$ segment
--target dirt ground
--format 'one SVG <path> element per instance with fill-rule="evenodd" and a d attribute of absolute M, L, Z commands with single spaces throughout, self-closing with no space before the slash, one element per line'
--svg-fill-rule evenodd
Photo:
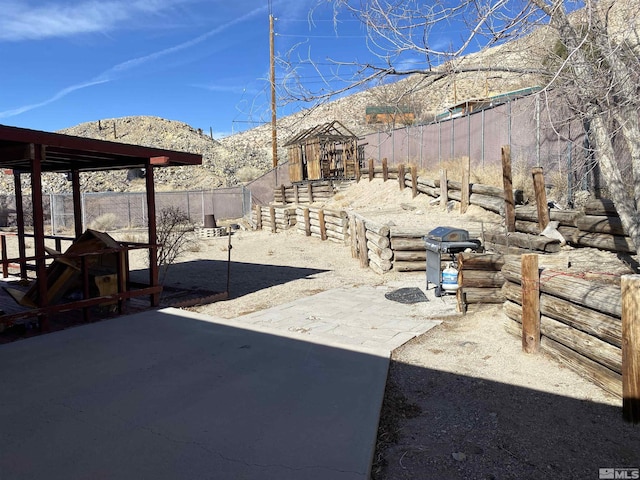
<path fill-rule="evenodd" d="M 519 340 L 504 331 L 505 317 L 500 306 L 470 308 L 469 314 L 445 318 L 442 324 L 393 352 L 373 471 L 373 479 L 476 479 L 598 478 L 599 467 L 640 467 L 640 428 L 622 422 L 621 401 L 543 354 L 529 355 L 522 353 Z M 232 235 L 230 300 L 192 308 L 197 311 L 219 317 L 230 318 L 333 288 L 352 285 L 401 285 L 425 278 L 422 272 L 379 275 L 361 267 L 345 245 L 308 238 L 294 230 L 274 234 L 266 231 L 238 231 Z M 372 201 L 365 186 L 337 200 L 379 220 L 427 231 L 440 225 L 458 226 L 469 229 L 500 228 L 499 218 L 473 208 L 464 216 L 428 205 L 428 198 L 411 199 L 410 195 L 377 185 L 377 202 Z M 168 280 L 184 286 L 201 283 L 206 278 L 210 289 L 225 279 L 224 262 L 228 254 L 226 237 L 200 241 L 200 248 L 171 269 Z M 574 268 L 595 272 L 626 271 L 626 267 L 612 254 L 591 249 L 566 249 Z"/>
<path fill-rule="evenodd" d="M 494 479 L 597 478 L 599 467 L 640 467 L 640 427 L 623 423 L 620 401 L 547 356 L 522 354 L 519 340 L 504 331 L 506 318 L 499 306 L 472 308 L 467 314 L 444 318 L 442 324 L 393 352 L 373 469 L 373 479 Z M 294 229 L 283 232 L 236 230 L 231 238 L 230 300 L 190 308 L 195 311 L 223 318 L 231 318 L 334 288 L 355 285 L 401 285 L 425 278 L 424 272 L 404 273 L 391 272 L 382 276 L 360 266 L 347 245 L 305 237 Z M 458 226 L 472 231 L 500 227 L 500 218 L 472 207 L 465 216 L 429 204 L 430 197 L 422 195 L 412 199 L 409 189 L 399 193 L 397 185 L 360 183 L 336 198 L 330 207 L 352 207 L 372 218 L 404 227 L 430 229 L 443 225 Z M 166 285 L 224 292 L 227 281 L 228 236 L 199 240 L 189 252 L 168 270 Z M 589 249 L 567 250 L 574 267 L 605 272 L 626 270 L 614 255 Z M 143 258 L 132 258 L 132 266 L 143 266 Z"/>

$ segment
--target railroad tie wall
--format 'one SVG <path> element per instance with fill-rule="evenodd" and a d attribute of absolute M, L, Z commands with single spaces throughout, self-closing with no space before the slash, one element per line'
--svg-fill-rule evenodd
<path fill-rule="evenodd" d="M 286 205 L 289 204 L 308 204 L 325 201 L 329 199 L 334 195 L 335 191 L 334 187 L 330 181 L 318 181 L 298 184 L 284 185 L 274 188 L 274 203 Z"/>
<path fill-rule="evenodd" d="M 256 205 L 252 211 L 252 220 L 253 224 L 257 230 L 268 228 L 274 233 L 292 228 L 296 222 L 295 207 L 278 206 L 270 205 L 264 206 Z"/>
<path fill-rule="evenodd" d="M 550 354 L 572 369 L 585 376 L 612 394 L 622 397 L 622 324 L 621 320 L 622 304 L 620 287 L 590 281 L 549 268 L 542 268 L 539 278 L 540 340 L 540 349 Z M 523 307 L 522 274 L 520 258 L 510 258 L 505 261 L 501 271 L 506 281 L 503 287 L 503 294 L 505 298 L 504 311 L 507 317 L 506 330 L 522 338 Z"/>
<path fill-rule="evenodd" d="M 295 209 L 297 232 L 310 236 L 319 238 L 323 240 L 330 240 L 339 243 L 346 243 L 349 238 L 349 224 L 347 212 L 339 210 L 299 206 Z"/>
<path fill-rule="evenodd" d="M 384 274 L 392 269 L 392 261 L 393 253 L 390 247 L 390 229 L 388 225 L 384 225 L 365 218 L 358 214 L 352 212 L 349 216 L 350 241 L 352 257 L 359 259 L 361 267 L 365 268 L 368 267 L 378 274 Z"/>

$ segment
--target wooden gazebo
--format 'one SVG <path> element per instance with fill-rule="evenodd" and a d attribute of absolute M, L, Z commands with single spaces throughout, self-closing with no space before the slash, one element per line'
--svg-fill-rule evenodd
<path fill-rule="evenodd" d="M 329 123 L 318 125 L 300 133 L 289 139 L 284 146 L 288 147 L 288 153 L 290 181 L 294 182 L 308 180 L 317 180 L 333 178 L 355 178 L 355 167 L 358 155 L 357 136 L 337 120 Z"/>
<path fill-rule="evenodd" d="M 87 308 L 106 300 L 88 297 L 88 275 L 86 271 L 87 258 L 92 252 L 77 253 L 72 260 L 78 269 L 81 280 L 85 283 L 83 298 L 62 305 L 49 302 L 52 279 L 47 277 L 52 273 L 47 263 L 59 258 L 45 246 L 43 199 L 41 174 L 45 172 L 68 173 L 72 182 L 75 240 L 83 236 L 80 183 L 80 172 L 87 172 L 122 169 L 145 169 L 146 197 L 148 216 L 148 245 L 144 246 L 149 249 L 149 287 L 133 292 L 128 286 L 128 272 L 118 267 L 116 293 L 110 295 L 109 300 L 116 302 L 121 311 L 123 301 L 137 295 L 150 295 L 152 306 L 158 306 L 162 288 L 160 284 L 158 271 L 154 179 L 154 167 L 197 165 L 202 163 L 202 155 L 79 137 L 0 125 L 0 168 L 14 175 L 17 232 L 19 257 L 11 260 L 19 265 L 21 278 L 26 279 L 28 267 L 35 270 L 37 284 L 33 297 L 37 300 L 29 311 L 13 312 L 0 317 L 0 324 L 10 325 L 13 318 L 23 318 L 27 316 L 37 316 L 46 323 L 49 314 L 67 310 L 82 309 L 86 312 Z M 25 232 L 25 216 L 21 178 L 25 173 L 29 175 L 31 187 L 33 234 Z M 25 238 L 33 236 L 35 255 L 27 258 Z M 127 247 L 123 246 L 120 251 L 105 250 L 124 259 Z M 7 256 L 3 249 L 3 273 L 6 278 Z M 115 262 L 126 266 L 129 262 Z"/>

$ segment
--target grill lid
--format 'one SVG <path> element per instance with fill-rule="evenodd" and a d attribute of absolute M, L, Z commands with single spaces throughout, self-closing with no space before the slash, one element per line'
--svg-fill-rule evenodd
<path fill-rule="evenodd" d="M 427 238 L 437 241 L 444 242 L 465 242 L 469 241 L 469 234 L 466 230 L 457 228 L 444 226 L 440 226 L 430 231 Z"/>

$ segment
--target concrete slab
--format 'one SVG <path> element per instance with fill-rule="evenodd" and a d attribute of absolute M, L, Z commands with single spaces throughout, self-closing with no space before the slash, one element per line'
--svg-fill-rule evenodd
<path fill-rule="evenodd" d="M 303 337 L 298 333 L 252 326 L 252 330 L 234 325 L 214 323 L 216 319 L 173 309 L 131 315 L 0 346 L 0 479 L 47 479 L 51 480 L 96 479 L 368 479 L 388 365 L 388 345 L 366 341 L 372 348 L 322 345 L 323 339 Z"/>

